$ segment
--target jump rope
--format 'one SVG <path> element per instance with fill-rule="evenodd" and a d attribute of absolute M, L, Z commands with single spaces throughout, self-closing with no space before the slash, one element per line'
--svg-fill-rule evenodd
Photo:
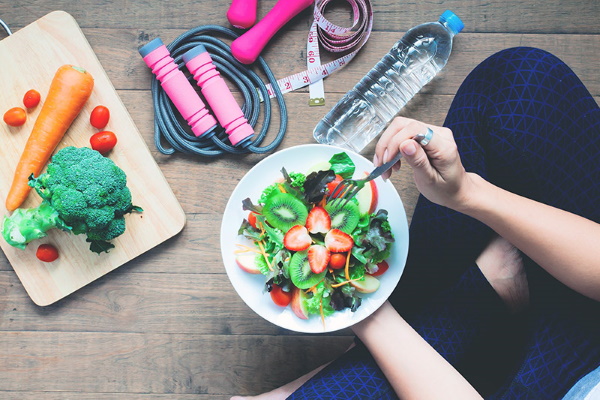
<path fill-rule="evenodd" d="M 267 153 L 279 146 L 287 131 L 287 109 L 282 94 L 310 84 L 311 104 L 320 105 L 324 102 L 322 79 L 349 62 L 368 39 L 372 25 L 372 15 L 369 0 L 347 0 L 353 9 L 354 23 L 351 28 L 342 28 L 332 24 L 323 17 L 322 10 L 331 0 L 318 0 L 314 10 L 315 21 L 312 26 L 307 46 L 307 71 L 277 80 L 260 53 L 274 35 L 292 18 L 312 4 L 314 0 L 279 0 L 261 21 L 253 26 L 256 15 L 256 0 L 233 0 L 227 15 L 229 20 L 237 28 L 253 27 L 240 36 L 231 29 L 215 25 L 205 25 L 186 31 L 166 47 L 158 37 L 139 49 L 140 54 L 156 76 L 151 85 L 155 113 L 154 138 L 157 149 L 164 154 L 183 153 L 214 157 L 224 154 Z M 324 65 L 320 65 L 317 37 L 327 43 L 335 42 L 334 51 L 352 51 L 346 55 Z M 269 130 L 273 111 L 270 98 L 275 98 L 279 108 L 280 124 L 278 132 L 270 144 L 261 146 Z M 243 106 L 238 105 L 221 75 L 225 76 L 238 88 L 243 99 Z M 260 102 L 264 102 L 264 115 L 260 132 L 253 132 L 260 115 Z M 267 85 L 247 64 L 257 66 L 268 79 Z M 191 128 L 192 134 L 182 126 L 175 108 Z M 194 79 L 207 103 L 208 108 L 191 84 Z M 224 36 L 233 40 L 231 47 L 215 36 Z M 184 73 L 184 65 L 190 73 L 187 77 Z M 359 30 L 349 32 L 358 24 Z M 332 46 L 325 46 L 330 52 Z"/>

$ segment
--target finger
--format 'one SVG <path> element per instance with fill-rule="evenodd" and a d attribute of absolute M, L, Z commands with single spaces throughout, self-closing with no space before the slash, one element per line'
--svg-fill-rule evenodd
<path fill-rule="evenodd" d="M 418 144 L 415 140 L 410 139 L 400 143 L 400 149 L 407 164 L 408 164 L 412 167 L 416 182 L 430 182 L 436 179 L 438 174 L 435 168 L 432 166 L 424 148 Z"/>
<path fill-rule="evenodd" d="M 383 159 L 383 155 L 391 140 L 395 136 L 414 120 L 408 118 L 402 117 L 395 117 L 392 121 L 382 134 L 376 145 L 375 154 L 373 161 L 376 167 L 385 162 Z"/>

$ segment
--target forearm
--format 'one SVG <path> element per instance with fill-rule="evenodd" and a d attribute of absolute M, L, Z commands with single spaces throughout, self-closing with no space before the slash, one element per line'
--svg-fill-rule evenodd
<path fill-rule="evenodd" d="M 369 350 L 399 397 L 406 400 L 415 399 L 481 399 L 481 397 L 470 384 L 405 321 L 387 301 L 382 307 L 366 320 L 354 326 L 353 330 Z"/>
<path fill-rule="evenodd" d="M 457 210 L 481 221 L 490 227 L 537 263 L 556 278 L 573 289 L 596 300 L 600 300 L 600 224 L 570 213 L 509 192 L 491 184 L 475 174 L 469 174 L 470 184 L 467 200 L 456 207 Z"/>

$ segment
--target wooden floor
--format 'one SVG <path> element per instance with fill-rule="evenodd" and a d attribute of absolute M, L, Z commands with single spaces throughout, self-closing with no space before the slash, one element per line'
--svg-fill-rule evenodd
<path fill-rule="evenodd" d="M 159 35 L 166 44 L 188 29 L 205 24 L 229 25 L 225 17 L 229 1 L 153 0 L 0 0 L 0 17 L 16 31 L 49 12 L 60 9 L 71 13 L 77 20 L 186 212 L 188 223 L 181 234 L 51 306 L 38 308 L 29 298 L 7 260 L 0 255 L 0 399 L 225 399 L 234 394 L 253 394 L 272 389 L 339 355 L 353 339 L 349 330 L 323 335 L 304 335 L 282 330 L 257 316 L 240 300 L 227 279 L 221 260 L 218 232 L 227 198 L 246 171 L 265 156 L 229 156 L 214 160 L 180 155 L 164 156 L 154 148 L 152 103 L 149 89 L 151 74 L 137 53 L 138 47 Z M 327 106 L 309 108 L 305 89 L 284 95 L 289 109 L 289 128 L 280 149 L 312 142 L 312 130 L 317 120 L 385 54 L 407 29 L 419 23 L 434 20 L 446 9 L 453 9 L 463 20 L 466 28 L 456 38 L 451 60 L 441 74 L 417 96 L 401 114 L 441 125 L 456 90 L 470 70 L 492 53 L 511 46 L 536 46 L 550 51 L 569 63 L 597 99 L 600 94 L 600 1 L 586 0 L 399 1 L 374 0 L 374 31 L 369 42 L 349 66 L 325 80 Z M 303 70 L 307 30 L 312 17 L 306 10 L 274 38 L 264 55 L 278 78 Z M 392 179 L 410 216 L 414 207 L 416 191 L 407 168 Z M 344 24 L 349 18 L 349 7 L 336 4 L 328 14 L 333 20 Z M 263 16 L 274 4 L 274 0 L 260 1 L 259 16 Z M 374 150 L 371 145 L 363 153 L 370 158 Z"/>

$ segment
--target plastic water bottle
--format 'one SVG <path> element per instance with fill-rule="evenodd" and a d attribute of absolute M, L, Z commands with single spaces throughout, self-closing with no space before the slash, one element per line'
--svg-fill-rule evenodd
<path fill-rule="evenodd" d="M 338 146 L 359 152 L 371 141 L 382 132 L 389 123 L 411 98 L 445 66 L 451 51 L 453 37 L 463 29 L 464 25 L 458 16 L 448 10 L 440 16 L 439 21 L 421 24 L 409 30 L 355 87 L 346 94 L 316 126 L 313 133 L 315 139 L 320 143 Z"/>

